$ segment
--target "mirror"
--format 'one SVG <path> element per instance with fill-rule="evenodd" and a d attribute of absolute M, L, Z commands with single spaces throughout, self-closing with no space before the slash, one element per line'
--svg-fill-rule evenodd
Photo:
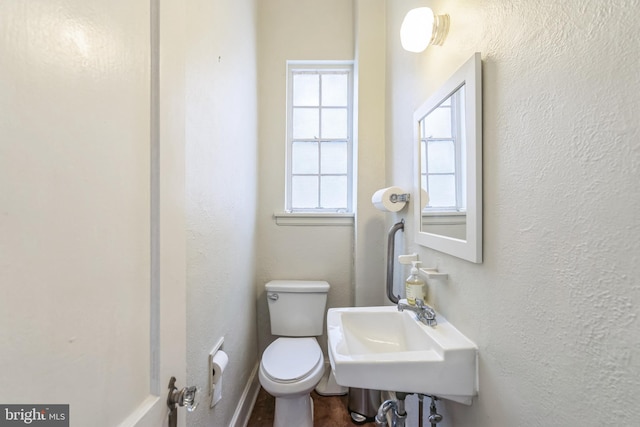
<path fill-rule="evenodd" d="M 482 263 L 482 145 L 481 58 L 480 53 L 476 53 L 457 71 L 423 104 L 414 113 L 415 180 L 419 203 L 414 204 L 416 243 L 476 263 Z"/>

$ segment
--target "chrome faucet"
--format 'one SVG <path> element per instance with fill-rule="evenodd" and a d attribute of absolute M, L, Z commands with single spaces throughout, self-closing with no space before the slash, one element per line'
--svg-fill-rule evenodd
<path fill-rule="evenodd" d="M 424 303 L 423 299 L 416 299 L 416 305 L 414 306 L 408 304 L 400 303 L 397 304 L 398 311 L 403 311 L 406 309 L 414 312 L 417 320 L 429 326 L 436 326 L 437 324 L 436 315 L 434 309 L 428 305 Z"/>

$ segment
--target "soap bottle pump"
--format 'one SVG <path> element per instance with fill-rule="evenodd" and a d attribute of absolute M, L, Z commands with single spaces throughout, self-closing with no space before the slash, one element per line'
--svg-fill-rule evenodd
<path fill-rule="evenodd" d="M 406 295 L 407 301 L 409 305 L 415 305 L 417 299 L 425 300 L 425 282 L 420 278 L 418 268 L 420 261 L 412 261 L 412 267 L 410 272 L 410 276 L 406 280 Z"/>

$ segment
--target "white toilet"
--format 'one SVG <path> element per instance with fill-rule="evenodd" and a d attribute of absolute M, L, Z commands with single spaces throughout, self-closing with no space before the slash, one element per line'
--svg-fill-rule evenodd
<path fill-rule="evenodd" d="M 313 427 L 313 405 L 310 393 L 320 381 L 324 372 L 324 360 L 322 351 L 315 337 L 322 335 L 327 295 L 330 285 L 325 281 L 276 280 L 268 282 L 265 286 L 271 323 L 271 334 L 281 336 L 268 346 L 262 356 L 259 371 L 259 380 L 263 388 L 270 394 L 276 398 L 274 422 L 274 427 Z"/>

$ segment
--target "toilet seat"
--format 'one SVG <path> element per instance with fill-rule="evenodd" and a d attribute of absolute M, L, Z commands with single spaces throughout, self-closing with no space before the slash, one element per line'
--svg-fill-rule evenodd
<path fill-rule="evenodd" d="M 315 371 L 319 364 L 323 363 L 322 352 L 315 338 L 287 338 L 281 337 L 268 346 L 264 353 L 261 361 L 263 372 L 271 381 L 284 384 L 297 382 L 308 376 L 311 372 Z"/>

